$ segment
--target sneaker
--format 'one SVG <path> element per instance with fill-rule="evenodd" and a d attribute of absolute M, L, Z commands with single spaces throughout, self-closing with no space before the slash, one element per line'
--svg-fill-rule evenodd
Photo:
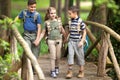
<path fill-rule="evenodd" d="M 77 76 L 79 78 L 83 78 L 84 76 L 84 72 L 83 71 L 79 71 L 79 72 Z"/>
<path fill-rule="evenodd" d="M 57 67 L 55 67 L 55 72 L 58 76 L 59 72 L 59 68 Z"/>
<path fill-rule="evenodd" d="M 57 76 L 55 72 L 56 71 L 51 71 L 51 77 L 56 78 Z"/>
<path fill-rule="evenodd" d="M 71 70 L 70 70 L 67 72 L 66 79 L 71 79 L 73 75 Z"/>

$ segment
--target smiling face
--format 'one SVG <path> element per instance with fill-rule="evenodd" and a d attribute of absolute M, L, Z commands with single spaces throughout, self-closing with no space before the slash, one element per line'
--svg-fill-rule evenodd
<path fill-rule="evenodd" d="M 56 17 L 56 10 L 54 9 L 52 9 L 49 13 L 51 19 L 55 19 Z"/>
<path fill-rule="evenodd" d="M 36 9 L 36 4 L 31 4 L 33 5 L 28 5 L 28 9 L 30 12 L 34 12 Z"/>

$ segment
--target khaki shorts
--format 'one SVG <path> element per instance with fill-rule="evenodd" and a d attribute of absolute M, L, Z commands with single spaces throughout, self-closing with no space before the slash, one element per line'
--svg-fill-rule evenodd
<path fill-rule="evenodd" d="M 68 59 L 68 63 L 69 65 L 74 64 L 74 54 L 76 57 L 76 63 L 81 66 L 83 66 L 85 64 L 84 55 L 84 51 L 83 46 L 79 48 L 78 46 L 79 42 L 80 41 L 76 42 L 70 40 L 68 43 L 68 48 L 69 52 Z"/>

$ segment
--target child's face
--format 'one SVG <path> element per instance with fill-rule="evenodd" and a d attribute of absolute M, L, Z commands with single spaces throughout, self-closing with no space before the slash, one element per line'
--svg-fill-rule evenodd
<path fill-rule="evenodd" d="M 56 10 L 51 10 L 50 13 L 50 17 L 51 19 L 55 19 L 56 17 Z"/>
<path fill-rule="evenodd" d="M 76 18 L 77 13 L 76 15 L 76 13 L 69 10 L 68 12 L 68 16 L 71 18 Z"/>
<path fill-rule="evenodd" d="M 36 4 L 31 4 L 33 5 L 28 5 L 28 9 L 30 12 L 34 12 L 36 9 Z"/>

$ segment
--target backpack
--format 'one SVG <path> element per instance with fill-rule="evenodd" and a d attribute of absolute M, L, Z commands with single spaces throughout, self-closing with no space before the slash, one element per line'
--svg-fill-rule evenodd
<path fill-rule="evenodd" d="M 25 22 L 26 17 L 30 17 L 27 15 L 27 9 L 23 10 L 23 21 Z M 37 21 L 37 17 L 39 13 L 36 11 L 35 12 L 33 18 L 35 23 L 36 19 Z"/>
<path fill-rule="evenodd" d="M 81 29 L 81 25 L 80 25 L 82 21 L 83 20 L 79 18 L 77 26 L 77 30 L 79 34 L 81 30 L 80 27 Z M 69 30 L 70 28 L 71 20 L 69 19 L 68 25 L 69 23 Z"/>
<path fill-rule="evenodd" d="M 45 23 L 47 24 L 47 30 L 46 28 L 47 34 L 50 34 L 50 31 L 53 30 L 55 30 L 51 28 L 50 25 L 50 21 L 48 19 Z M 60 29 L 62 25 L 61 18 L 57 18 L 57 20 L 59 24 L 58 30 L 59 29 Z"/>

